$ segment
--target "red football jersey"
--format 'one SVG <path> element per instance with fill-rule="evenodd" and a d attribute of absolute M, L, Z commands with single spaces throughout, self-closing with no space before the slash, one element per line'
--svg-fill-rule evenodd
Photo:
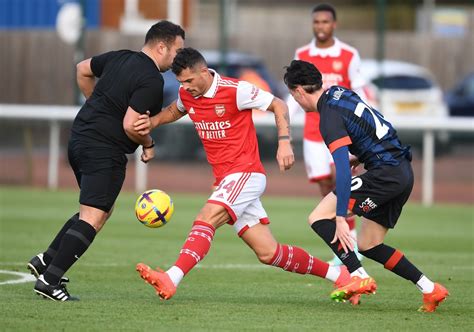
<path fill-rule="evenodd" d="M 323 83 L 323 89 L 327 89 L 334 85 L 342 86 L 354 90 L 362 87 L 365 83 L 360 74 L 360 58 L 357 50 L 335 38 L 335 44 L 328 48 L 317 48 L 314 39 L 308 44 L 296 50 L 295 57 L 296 60 L 301 60 L 312 63 L 318 68 L 322 75 Z M 319 112 L 310 112 L 305 114 L 304 137 L 309 140 L 321 142 L 324 141 L 319 130 Z"/>
<path fill-rule="evenodd" d="M 207 159 L 213 168 L 213 172 L 216 180 L 215 186 L 228 174 L 240 172 L 256 172 L 266 174 L 260 159 L 256 134 L 252 116 L 252 109 L 267 110 L 274 97 L 271 93 L 262 90 L 247 82 L 221 76 L 213 70 L 209 69 L 214 76 L 210 89 L 203 95 L 195 98 L 184 89 L 180 87 L 177 103 L 178 109 L 182 112 L 187 112 L 192 121 L 203 144 Z"/>

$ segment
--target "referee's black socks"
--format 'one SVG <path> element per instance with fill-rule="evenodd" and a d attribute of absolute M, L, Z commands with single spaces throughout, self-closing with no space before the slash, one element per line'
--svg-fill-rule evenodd
<path fill-rule="evenodd" d="M 360 254 L 384 265 L 385 268 L 402 277 L 406 279 L 411 281 L 416 284 L 419 281 L 423 274 L 405 257 L 403 253 L 396 249 L 386 245 L 382 243 L 368 250 L 362 251 L 359 250 Z"/>
<path fill-rule="evenodd" d="M 82 255 L 88 248 L 94 239 L 97 231 L 88 223 L 80 219 L 72 225 L 63 235 L 57 252 L 51 263 L 48 267 L 44 274 L 44 279 L 50 284 L 57 285 L 64 274 Z"/>
<path fill-rule="evenodd" d="M 334 238 L 335 233 L 336 229 L 336 225 L 335 221 L 328 219 L 322 219 L 324 220 L 319 220 L 313 223 L 311 227 L 328 245 L 342 262 L 345 264 L 351 274 L 353 272 L 361 267 L 360 261 L 357 258 L 356 254 L 352 251 L 345 253 L 343 249 L 339 246 L 340 242 L 331 243 Z"/>
<path fill-rule="evenodd" d="M 75 222 L 79 220 L 79 213 L 77 213 L 71 217 L 63 226 L 51 243 L 48 248 L 46 252 L 44 252 L 44 254 L 43 258 L 46 265 L 49 265 L 55 256 L 59 248 L 61 241 L 62 238 L 67 231 Z"/>

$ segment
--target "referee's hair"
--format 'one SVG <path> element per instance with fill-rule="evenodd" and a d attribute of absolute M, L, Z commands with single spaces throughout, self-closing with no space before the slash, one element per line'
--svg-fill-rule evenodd
<path fill-rule="evenodd" d="M 322 88 L 322 76 L 319 70 L 311 63 L 299 60 L 293 60 L 289 66 L 285 67 L 286 71 L 284 75 L 284 81 L 288 88 L 292 90 L 301 85 L 305 92 L 312 93 Z"/>
<path fill-rule="evenodd" d="M 190 68 L 194 68 L 197 64 L 207 67 L 207 63 L 201 53 L 195 49 L 190 47 L 186 47 L 188 48 L 183 48 L 178 50 L 176 55 L 173 61 L 171 69 L 174 74 L 178 75 L 185 69 Z"/>
<path fill-rule="evenodd" d="M 331 5 L 326 3 L 316 5 L 313 9 L 312 12 L 313 15 L 315 12 L 326 11 L 331 12 L 332 15 L 335 22 L 337 20 L 335 8 Z"/>
<path fill-rule="evenodd" d="M 168 46 L 172 44 L 175 40 L 177 36 L 181 36 L 185 40 L 185 33 L 181 26 L 175 24 L 169 21 L 162 20 L 152 26 L 148 31 L 145 38 L 145 44 L 150 44 L 155 42 L 162 41 Z"/>

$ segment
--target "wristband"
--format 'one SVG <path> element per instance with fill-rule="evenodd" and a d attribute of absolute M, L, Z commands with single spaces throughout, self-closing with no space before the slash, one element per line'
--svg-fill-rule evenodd
<path fill-rule="evenodd" d="M 288 135 L 281 135 L 283 136 L 278 136 L 278 140 L 290 140 L 290 136 Z"/>
<path fill-rule="evenodd" d="M 155 145 L 155 143 L 153 139 L 152 138 L 152 142 L 151 145 L 147 146 L 143 146 L 143 149 L 149 149 L 154 147 Z"/>

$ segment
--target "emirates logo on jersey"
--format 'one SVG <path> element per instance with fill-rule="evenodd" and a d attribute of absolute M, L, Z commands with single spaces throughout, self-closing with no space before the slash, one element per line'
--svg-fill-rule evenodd
<path fill-rule="evenodd" d="M 219 105 L 215 105 L 215 112 L 218 117 L 222 117 L 225 113 L 226 109 L 225 111 L 225 105 L 221 104 L 217 104 Z"/>
<path fill-rule="evenodd" d="M 334 63 L 332 64 L 334 71 L 341 71 L 343 67 L 343 63 L 340 61 L 336 61 L 338 60 L 332 62 Z"/>

